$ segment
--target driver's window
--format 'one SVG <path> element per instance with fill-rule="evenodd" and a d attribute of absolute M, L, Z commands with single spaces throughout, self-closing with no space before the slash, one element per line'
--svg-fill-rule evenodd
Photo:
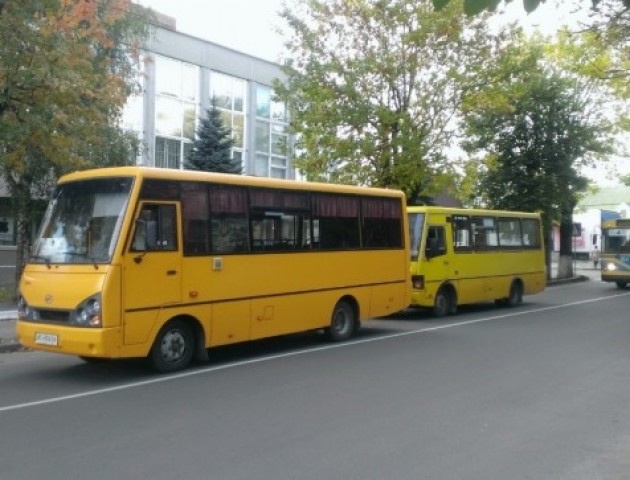
<path fill-rule="evenodd" d="M 177 233 L 176 210 L 175 205 L 157 205 L 145 204 L 136 222 L 136 227 L 132 243 L 131 251 L 172 251 L 177 250 Z"/>
<path fill-rule="evenodd" d="M 445 229 L 443 226 L 429 226 L 427 232 L 427 236 L 425 250 L 425 257 L 430 258 L 446 254 Z"/>

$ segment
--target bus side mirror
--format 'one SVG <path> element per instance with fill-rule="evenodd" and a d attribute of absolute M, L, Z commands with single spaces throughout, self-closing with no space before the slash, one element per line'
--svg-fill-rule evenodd
<path fill-rule="evenodd" d="M 147 247 L 146 244 L 146 221 L 142 219 L 137 219 L 136 222 L 135 230 L 132 247 L 134 251 L 145 251 Z"/>
<path fill-rule="evenodd" d="M 138 219 L 136 222 L 136 229 L 133 242 L 133 251 L 145 251 L 158 249 L 159 242 L 158 241 L 158 235 L 157 222 L 153 220 Z"/>

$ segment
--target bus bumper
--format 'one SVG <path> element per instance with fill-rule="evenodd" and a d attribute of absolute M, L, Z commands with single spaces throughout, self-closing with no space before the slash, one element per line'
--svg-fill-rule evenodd
<path fill-rule="evenodd" d="M 96 328 L 74 327 L 40 323 L 18 320 L 16 324 L 17 339 L 24 347 L 35 350 L 74 355 L 90 357 L 109 358 L 116 358 L 120 357 L 119 347 L 122 333 L 120 328 Z"/>
<path fill-rule="evenodd" d="M 630 283 L 630 277 L 627 273 L 619 274 L 603 273 L 602 271 L 601 280 L 604 282 L 617 282 L 615 283 L 621 282 Z"/>

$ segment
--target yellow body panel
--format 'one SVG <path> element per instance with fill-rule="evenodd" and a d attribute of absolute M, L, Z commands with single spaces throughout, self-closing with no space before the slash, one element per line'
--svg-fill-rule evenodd
<path fill-rule="evenodd" d="M 58 353 L 70 353 L 81 356 L 116 358 L 121 357 L 121 341 L 122 333 L 120 328 L 81 328 L 50 324 L 39 324 L 28 322 L 18 321 L 17 336 L 20 343 L 28 348 Z M 36 333 L 50 334 L 56 336 L 59 342 L 57 346 L 48 346 L 37 344 L 35 340 Z"/>

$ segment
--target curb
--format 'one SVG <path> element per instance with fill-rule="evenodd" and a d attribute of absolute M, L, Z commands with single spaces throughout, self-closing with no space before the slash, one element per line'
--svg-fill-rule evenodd
<path fill-rule="evenodd" d="M 8 336 L 4 337 L 0 337 L 0 354 L 5 353 L 10 353 L 24 350 L 24 348 L 17 340 L 14 335 Z M 17 311 L 5 310 L 7 311 L 0 311 L 0 325 L 5 322 L 14 321 L 17 317 Z"/>
<path fill-rule="evenodd" d="M 582 282 L 590 280 L 589 276 L 585 275 L 579 275 L 574 277 L 563 279 L 551 279 L 547 281 L 547 287 L 550 287 L 558 285 L 568 284 Z"/>
<path fill-rule="evenodd" d="M 11 339 L 6 341 L 6 343 L 0 343 L 0 354 L 7 353 L 11 353 L 19 351 L 26 351 L 22 345 L 14 339 Z"/>

